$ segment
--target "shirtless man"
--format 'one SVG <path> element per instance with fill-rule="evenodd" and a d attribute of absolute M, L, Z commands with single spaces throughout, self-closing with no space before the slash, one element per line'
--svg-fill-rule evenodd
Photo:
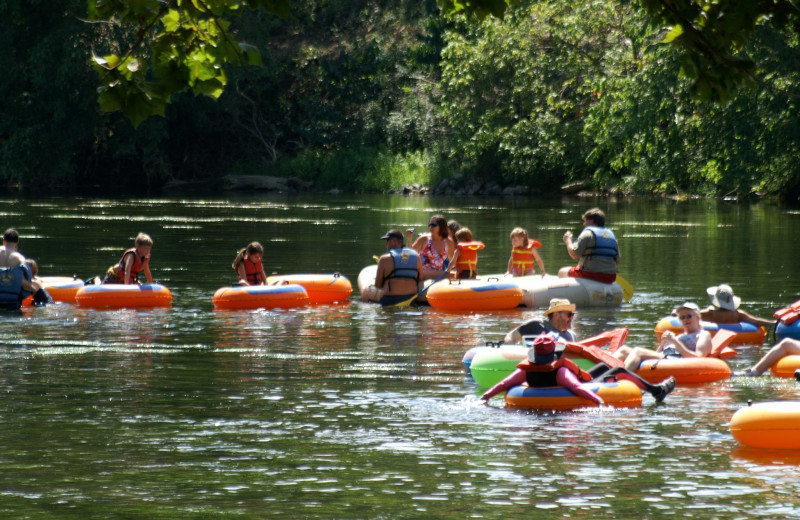
<path fill-rule="evenodd" d="M 17 251 L 19 240 L 19 234 L 17 230 L 13 228 L 8 228 L 3 235 L 3 245 L 0 249 L 0 268 L 13 268 L 21 265 L 25 265 L 25 257 Z M 30 279 L 23 279 L 22 284 L 22 288 L 27 291 L 34 292 L 36 290 L 31 284 Z"/>
<path fill-rule="evenodd" d="M 744 322 L 757 326 L 771 327 L 775 325 L 775 321 L 757 317 L 739 309 L 741 299 L 734 295 L 732 288 L 728 284 L 723 284 L 718 286 L 708 288 L 707 292 L 711 300 L 711 305 L 701 311 L 701 318 L 705 321 L 721 324 L 733 324 Z"/>

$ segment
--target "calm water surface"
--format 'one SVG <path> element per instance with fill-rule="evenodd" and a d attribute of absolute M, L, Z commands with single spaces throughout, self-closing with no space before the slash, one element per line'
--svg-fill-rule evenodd
<path fill-rule="evenodd" d="M 679 388 L 660 406 L 647 394 L 642 408 L 542 415 L 504 410 L 500 399 L 485 407 L 477 401 L 478 389 L 464 374 L 460 359 L 469 347 L 498 339 L 520 321 L 540 315 L 541 309 L 453 315 L 428 308 L 389 311 L 358 302 L 357 289 L 350 303 L 292 310 L 213 312 L 213 290 L 235 281 L 230 264 L 236 251 L 254 239 L 266 245 L 265 270 L 283 274 L 339 271 L 355 283 L 359 270 L 385 249 L 380 237 L 389 227 L 425 226 L 431 214 L 439 211 L 469 227 L 486 246 L 479 265 L 483 273 L 505 271 L 511 228 L 522 225 L 545 245 L 540 249 L 549 273 L 571 263 L 560 239 L 565 230 L 580 231 L 580 213 L 594 205 L 602 207 L 622 244 L 621 273 L 637 290 L 633 301 L 615 309 L 578 309 L 575 329 L 582 338 L 615 327 L 629 327 L 629 344 L 652 345 L 654 324 L 675 304 L 688 299 L 706 305 L 706 286 L 729 282 L 752 313 L 765 316 L 800 297 L 797 278 L 799 212 L 770 205 L 740 205 L 714 201 L 486 200 L 355 197 L 114 200 L 110 199 L 5 199 L 0 206 L 0 226 L 20 229 L 22 252 L 40 262 L 40 274 L 88 277 L 104 272 L 142 230 L 154 237 L 152 275 L 174 292 L 172 309 L 91 311 L 64 304 L 0 316 L 0 518 L 501 518 L 526 515 L 536 518 L 800 518 L 800 453 L 744 449 L 729 435 L 729 417 L 749 400 L 800 399 L 795 383 L 766 377 Z M 730 365 L 739 370 L 758 358 L 773 340 L 741 349 Z"/>

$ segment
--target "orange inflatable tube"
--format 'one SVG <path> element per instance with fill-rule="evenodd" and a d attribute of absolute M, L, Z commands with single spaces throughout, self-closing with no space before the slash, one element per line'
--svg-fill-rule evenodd
<path fill-rule="evenodd" d="M 772 376 L 783 378 L 793 378 L 795 370 L 800 369 L 800 355 L 790 355 L 782 358 L 772 365 L 770 369 Z"/>
<path fill-rule="evenodd" d="M 730 430 L 734 438 L 743 445 L 756 448 L 790 449 L 795 450 L 800 449 L 800 401 L 773 401 L 753 404 L 740 409 L 732 417 L 730 424 Z"/>
<path fill-rule="evenodd" d="M 644 360 L 636 373 L 649 382 L 656 384 L 671 376 L 675 377 L 677 384 L 690 384 L 710 382 L 730 378 L 731 370 L 728 364 L 719 358 L 673 358 Z"/>
<path fill-rule="evenodd" d="M 316 304 L 340 303 L 347 302 L 353 291 L 351 282 L 344 276 L 338 273 L 331 274 L 302 274 L 271 276 L 267 277 L 267 285 L 293 284 L 302 286 L 306 291 L 309 303 Z"/>
<path fill-rule="evenodd" d="M 743 345 L 762 344 L 767 334 L 766 330 L 762 327 L 758 327 L 749 323 L 723 324 L 701 321 L 701 326 L 706 330 L 710 332 L 712 336 L 718 331 L 723 330 L 729 330 L 737 334 L 730 343 L 732 345 Z M 664 331 L 669 330 L 677 334 L 682 334 L 684 331 L 677 317 L 675 316 L 669 316 L 660 320 L 656 325 L 654 330 L 656 337 L 659 341 Z"/>
<path fill-rule="evenodd" d="M 561 411 L 573 410 L 579 408 L 599 406 L 594 402 L 578 396 L 563 387 L 531 388 L 526 385 L 520 385 L 509 389 L 504 398 L 507 406 L 514 408 Z M 582 385 L 600 396 L 606 404 L 618 407 L 636 407 L 641 406 L 642 398 L 642 392 L 633 382 L 622 380 L 617 382 L 595 383 L 586 383 Z"/>
<path fill-rule="evenodd" d="M 427 299 L 429 304 L 436 309 L 466 311 L 497 310 L 504 310 L 516 308 L 521 303 L 524 292 L 520 287 L 512 283 L 504 283 L 460 280 L 453 283 L 438 283 L 432 286 L 427 292 Z"/>
<path fill-rule="evenodd" d="M 100 308 L 104 307 L 125 308 L 150 307 L 167 307 L 171 305 L 172 295 L 168 288 L 159 284 L 145 284 L 141 285 L 131 284 L 102 284 L 100 285 L 89 285 L 81 287 L 77 292 L 75 298 L 78 305 L 82 307 Z"/>
<path fill-rule="evenodd" d="M 309 303 L 309 298 L 307 292 L 302 286 L 294 284 L 266 286 L 238 286 L 224 287 L 217 290 L 212 299 L 215 309 L 232 309 L 236 310 L 266 308 L 264 309 L 281 308 L 286 309 L 302 306 Z"/>
<path fill-rule="evenodd" d="M 75 303 L 77 292 L 84 286 L 84 282 L 81 278 L 74 277 L 49 276 L 51 277 L 40 277 L 44 288 L 50 295 L 55 302 L 70 303 Z M 33 297 L 31 295 L 23 301 L 23 305 L 32 305 Z"/>

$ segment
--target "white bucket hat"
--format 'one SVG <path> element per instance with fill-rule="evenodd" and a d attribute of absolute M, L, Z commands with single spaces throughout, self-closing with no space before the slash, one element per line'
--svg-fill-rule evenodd
<path fill-rule="evenodd" d="M 737 310 L 741 303 L 741 299 L 734 295 L 733 289 L 728 284 L 720 284 L 722 285 L 707 288 L 707 292 L 711 300 L 712 305 L 719 308 L 729 310 Z"/>

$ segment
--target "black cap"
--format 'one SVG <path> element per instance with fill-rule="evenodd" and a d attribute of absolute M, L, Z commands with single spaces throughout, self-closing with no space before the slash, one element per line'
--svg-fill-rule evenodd
<path fill-rule="evenodd" d="M 398 240 L 403 241 L 404 239 L 402 232 L 396 229 L 392 229 L 380 238 L 385 240 L 387 239 L 394 238 L 400 239 Z"/>

